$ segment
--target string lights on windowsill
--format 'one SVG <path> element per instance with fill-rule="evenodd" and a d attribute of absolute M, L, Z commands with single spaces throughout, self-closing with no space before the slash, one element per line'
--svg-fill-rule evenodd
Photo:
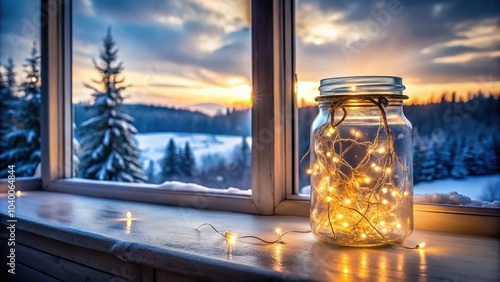
<path fill-rule="evenodd" d="M 234 244 L 236 240 L 243 239 L 254 239 L 266 244 L 281 244 L 285 242 L 281 239 L 286 235 L 292 233 L 297 233 L 304 234 L 311 233 L 311 230 L 291 230 L 283 232 L 281 228 L 276 228 L 275 231 L 278 237 L 274 240 L 266 240 L 260 237 L 252 235 L 245 235 L 239 236 L 234 233 L 230 231 L 221 232 L 217 229 L 210 223 L 203 223 L 194 230 L 199 231 L 202 227 L 207 226 L 211 227 L 214 231 L 226 239 L 229 243 Z M 413 247 L 409 247 L 399 243 L 390 243 L 393 245 L 407 249 L 422 249 L 427 243 L 423 242 Z"/>

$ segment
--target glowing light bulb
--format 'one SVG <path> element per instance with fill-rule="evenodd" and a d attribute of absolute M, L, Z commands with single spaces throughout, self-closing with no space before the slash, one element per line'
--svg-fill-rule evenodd
<path fill-rule="evenodd" d="M 16 193 L 16 196 L 19 197 L 21 196 L 21 192 L 19 189 Z"/>
<path fill-rule="evenodd" d="M 332 160 L 333 162 L 338 163 L 339 161 L 337 157 L 333 157 Z"/>
<path fill-rule="evenodd" d="M 36 77 L 32 77 L 31 80 L 34 84 L 37 80 L 37 78 Z"/>
<path fill-rule="evenodd" d="M 327 202 L 330 202 L 332 199 L 329 195 L 327 198 Z"/>
<path fill-rule="evenodd" d="M 361 236 L 362 238 L 366 238 L 368 236 L 364 233 L 362 233 Z"/>
<path fill-rule="evenodd" d="M 329 132 L 328 131 L 326 135 L 329 137 L 331 137 L 332 134 Z"/>
<path fill-rule="evenodd" d="M 380 223 L 381 226 L 384 226 L 385 224 L 384 220 L 383 222 L 382 220 Z"/>
<path fill-rule="evenodd" d="M 384 187 L 382 190 L 383 193 L 387 193 L 388 191 L 388 189 Z"/>
<path fill-rule="evenodd" d="M 327 189 L 331 192 L 333 192 L 333 187 L 330 187 Z"/>
<path fill-rule="evenodd" d="M 403 194 L 403 196 L 407 196 L 408 194 L 409 193 L 405 191 Z"/>
<path fill-rule="evenodd" d="M 392 191 L 391 194 L 392 196 L 396 196 L 398 194 L 394 191 Z"/>
<path fill-rule="evenodd" d="M 370 183 L 371 179 L 369 177 L 365 177 L 364 180 L 366 183 Z"/>
<path fill-rule="evenodd" d="M 349 226 L 348 225 L 348 223 L 347 222 L 343 222 L 342 226 L 343 225 L 345 227 Z"/>
<path fill-rule="evenodd" d="M 381 169 L 378 165 L 376 168 L 375 166 L 375 171 L 377 171 L 377 172 L 381 170 Z"/>
<path fill-rule="evenodd" d="M 360 136 L 360 132 L 356 132 L 355 135 L 355 137 L 359 137 Z"/>
<path fill-rule="evenodd" d="M 377 151 L 379 151 L 377 152 L 381 154 L 385 153 L 385 148 L 384 147 L 380 147 Z"/>
<path fill-rule="evenodd" d="M 383 204 L 385 205 L 389 203 L 388 202 L 386 199 L 383 199 L 382 201 L 382 205 Z"/>
<path fill-rule="evenodd" d="M 426 243 L 425 242 L 421 242 L 423 243 L 418 244 L 416 248 L 419 249 L 421 249 L 425 247 Z"/>
<path fill-rule="evenodd" d="M 385 228 L 383 228 L 382 231 L 383 233 L 387 233 L 387 229 Z"/>
<path fill-rule="evenodd" d="M 312 173 L 312 169 L 307 169 L 306 172 L 307 174 L 311 174 Z"/>
<path fill-rule="evenodd" d="M 331 155 L 331 152 L 327 152 L 326 155 L 328 157 L 332 156 Z"/>
<path fill-rule="evenodd" d="M 348 274 L 349 272 L 348 268 L 343 268 L 343 272 L 344 274 Z"/>
<path fill-rule="evenodd" d="M 346 199 L 345 202 L 346 204 L 350 204 L 351 202 L 351 200 L 350 199 Z"/>
<path fill-rule="evenodd" d="M 329 129 L 329 133 L 333 134 L 335 131 L 335 129 L 330 127 Z"/>
<path fill-rule="evenodd" d="M 399 229 L 401 228 L 401 224 L 397 223 L 399 224 L 396 224 L 396 228 Z"/>
<path fill-rule="evenodd" d="M 375 168 L 373 167 L 376 167 L 376 164 L 374 163 L 372 163 L 371 166 L 371 167 Z"/>
<path fill-rule="evenodd" d="M 343 216 L 342 214 L 338 214 L 337 216 L 340 220 L 341 218 L 342 220 Z"/>
<path fill-rule="evenodd" d="M 127 219 L 130 220 L 132 217 L 132 215 L 130 211 L 129 210 L 126 214 Z"/>
<path fill-rule="evenodd" d="M 391 168 L 387 168 L 386 171 L 388 173 L 392 173 L 392 169 Z"/>
<path fill-rule="evenodd" d="M 281 235 L 281 229 L 280 228 L 276 228 L 275 231 L 278 235 Z"/>

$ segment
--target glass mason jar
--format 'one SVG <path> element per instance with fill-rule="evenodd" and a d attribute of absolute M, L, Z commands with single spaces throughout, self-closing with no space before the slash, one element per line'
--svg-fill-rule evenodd
<path fill-rule="evenodd" d="M 412 140 L 412 126 L 403 114 L 402 101 L 409 98 L 401 93 L 405 89 L 401 78 L 385 76 L 362 76 L 358 77 L 343 77 L 322 79 L 319 89 L 321 95 L 315 98 L 319 105 L 319 114 L 312 123 L 310 148 L 311 158 L 311 205 L 310 218 L 312 232 L 317 239 L 337 245 L 348 246 L 376 246 L 400 243 L 413 232 Z"/>

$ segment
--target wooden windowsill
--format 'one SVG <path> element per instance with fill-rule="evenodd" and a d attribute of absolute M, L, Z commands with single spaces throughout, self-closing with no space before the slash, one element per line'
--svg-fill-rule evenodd
<path fill-rule="evenodd" d="M 32 191 L 24 193 L 16 202 L 16 230 L 39 235 L 68 244 L 110 254 L 124 261 L 199 279 L 226 281 L 264 280 L 304 280 L 327 281 L 340 279 L 357 280 L 376 280 L 380 279 L 397 280 L 496 280 L 499 272 L 499 240 L 495 238 L 461 235 L 418 230 L 404 243 L 411 247 L 424 240 L 428 244 L 423 250 L 408 250 L 396 247 L 378 248 L 345 248 L 333 247 L 316 241 L 311 234 L 290 234 L 283 238 L 284 244 L 263 244 L 251 239 L 242 239 L 230 244 L 221 236 L 208 227 L 202 228 L 199 232 L 194 229 L 203 223 L 211 223 L 223 232 L 229 230 L 239 235 L 256 235 L 270 240 L 277 238 L 274 231 L 277 226 L 284 230 L 309 230 L 309 220 L 303 217 L 283 216 L 259 216 L 226 212 L 211 211 L 96 198 L 51 192 Z M 7 225 L 7 203 L 6 194 L 2 194 L 0 201 L 0 220 L 3 225 Z M 132 223 L 127 224 L 126 211 L 132 212 Z"/>

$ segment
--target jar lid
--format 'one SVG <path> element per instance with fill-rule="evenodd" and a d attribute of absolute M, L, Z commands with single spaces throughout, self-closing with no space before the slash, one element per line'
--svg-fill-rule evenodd
<path fill-rule="evenodd" d="M 402 78 L 393 76 L 351 76 L 347 77 L 340 77 L 326 78 L 321 80 L 319 90 L 321 96 L 326 95 L 348 95 L 371 94 L 378 94 L 382 95 L 393 94 L 391 95 L 398 94 L 404 96 L 401 92 L 407 88 L 402 83 Z"/>

